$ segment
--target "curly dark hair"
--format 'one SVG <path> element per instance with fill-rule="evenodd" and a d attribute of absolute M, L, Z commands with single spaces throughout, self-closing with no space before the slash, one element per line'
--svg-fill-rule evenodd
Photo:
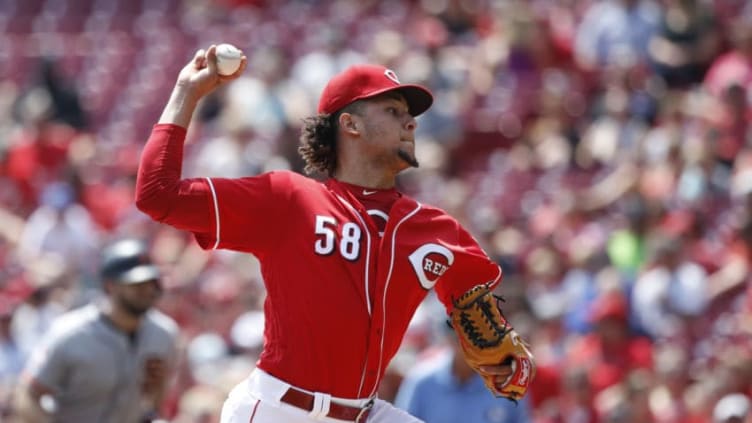
<path fill-rule="evenodd" d="M 298 151 L 306 164 L 304 170 L 308 174 L 319 172 L 333 177 L 337 164 L 337 141 L 338 123 L 340 115 L 345 112 L 355 114 L 360 111 L 361 103 L 357 101 L 332 114 L 321 114 L 304 119 Z"/>

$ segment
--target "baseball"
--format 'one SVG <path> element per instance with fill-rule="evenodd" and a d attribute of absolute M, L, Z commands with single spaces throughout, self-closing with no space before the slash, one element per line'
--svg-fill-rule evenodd
<path fill-rule="evenodd" d="M 241 59 L 243 54 L 241 50 L 230 44 L 223 43 L 218 45 L 216 48 L 217 65 L 218 73 L 221 75 L 226 76 L 234 74 L 239 68 L 241 63 Z"/>

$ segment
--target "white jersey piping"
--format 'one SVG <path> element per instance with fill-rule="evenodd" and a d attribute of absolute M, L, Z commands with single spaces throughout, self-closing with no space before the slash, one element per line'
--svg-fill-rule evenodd
<path fill-rule="evenodd" d="M 215 234 L 215 242 L 212 248 L 213 250 L 217 249 L 220 242 L 220 221 L 216 191 L 210 178 L 207 177 L 206 179 L 210 188 L 213 200 L 214 205 L 215 219 L 215 225 L 216 229 Z"/>
<path fill-rule="evenodd" d="M 336 194 L 335 193 L 336 198 L 350 209 L 360 222 L 366 234 L 366 239 L 367 243 L 366 248 L 365 279 L 365 291 L 367 310 L 370 318 L 372 313 L 369 289 L 370 269 L 371 240 L 370 233 L 366 224 L 366 223 L 362 217 L 357 211 L 347 200 Z M 360 396 L 364 383 L 366 371 L 365 365 L 361 375 L 361 379 L 358 391 L 358 396 Z"/>
<path fill-rule="evenodd" d="M 394 268 L 396 236 L 399 226 L 418 212 L 422 206 L 418 201 L 417 203 L 417 207 L 398 222 L 395 226 L 391 236 L 391 249 L 389 269 L 387 275 L 382 301 L 382 323 L 379 358 L 378 369 L 380 369 L 383 359 L 383 348 L 386 331 L 386 313 L 387 315 L 386 301 L 389 285 L 391 281 L 391 276 Z M 371 392 L 370 396 L 374 395 L 377 389 L 380 379 L 378 377 Z"/>

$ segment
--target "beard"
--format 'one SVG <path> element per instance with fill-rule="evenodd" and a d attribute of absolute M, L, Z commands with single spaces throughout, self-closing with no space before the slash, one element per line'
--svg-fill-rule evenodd
<path fill-rule="evenodd" d="M 412 155 L 400 149 L 397 153 L 398 157 L 399 157 L 405 162 L 411 166 L 415 168 L 419 168 L 419 163 L 416 158 Z"/>
<path fill-rule="evenodd" d="M 153 304 L 140 304 L 123 297 L 118 297 L 117 301 L 121 309 L 134 317 L 140 317 L 150 310 Z"/>

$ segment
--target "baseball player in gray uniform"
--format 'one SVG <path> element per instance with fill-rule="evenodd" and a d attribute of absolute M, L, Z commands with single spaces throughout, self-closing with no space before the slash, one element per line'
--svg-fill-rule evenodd
<path fill-rule="evenodd" d="M 106 298 L 62 315 L 52 325 L 43 342 L 33 353 L 24 371 L 16 393 L 17 411 L 24 421 L 41 422 L 67 422 L 128 423 L 149 421 L 155 418 L 167 385 L 171 364 L 175 362 L 177 326 L 172 319 L 152 308 L 161 293 L 159 269 L 149 260 L 146 247 L 141 241 L 123 238 L 104 250 L 101 271 Z"/>

